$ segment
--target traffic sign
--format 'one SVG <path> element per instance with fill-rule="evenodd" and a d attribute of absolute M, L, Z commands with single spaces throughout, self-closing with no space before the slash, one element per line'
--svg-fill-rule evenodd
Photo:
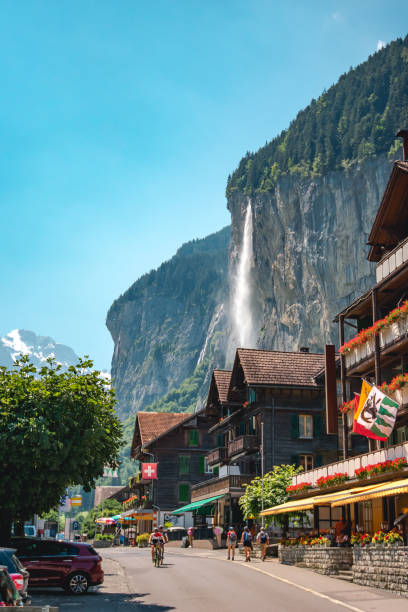
<path fill-rule="evenodd" d="M 111 468 L 106 466 L 104 469 L 103 477 L 107 478 L 109 477 L 113 478 L 117 478 L 118 477 L 118 473 L 117 469 Z"/>
<path fill-rule="evenodd" d="M 72 530 L 75 531 L 79 530 L 79 522 L 75 520 L 72 523 Z"/>
<path fill-rule="evenodd" d="M 71 506 L 74 507 L 78 507 L 82 505 L 82 496 L 80 495 L 76 495 L 71 498 Z"/>

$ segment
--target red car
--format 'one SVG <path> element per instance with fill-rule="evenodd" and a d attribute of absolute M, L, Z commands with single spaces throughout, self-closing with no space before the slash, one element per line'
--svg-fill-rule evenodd
<path fill-rule="evenodd" d="M 87 592 L 89 586 L 103 584 L 104 574 L 101 565 L 102 559 L 90 545 L 83 543 L 26 537 L 12 537 L 12 544 L 17 550 L 17 555 L 24 566 L 29 572 L 29 587 L 45 586 L 60 587 L 73 594 L 83 594 Z"/>

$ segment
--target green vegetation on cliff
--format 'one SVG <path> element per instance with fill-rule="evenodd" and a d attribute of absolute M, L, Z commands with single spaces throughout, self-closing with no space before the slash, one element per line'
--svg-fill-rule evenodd
<path fill-rule="evenodd" d="M 236 190 L 248 195 L 272 190 L 280 176 L 287 174 L 296 174 L 306 177 L 319 176 L 330 170 L 346 168 L 353 162 L 381 152 L 395 153 L 401 143 L 395 140 L 395 134 L 400 129 L 408 128 L 408 35 L 404 40 L 398 39 L 369 57 L 367 61 L 340 77 L 339 81 L 298 114 L 289 127 L 255 153 L 247 153 L 227 183 L 227 198 Z"/>

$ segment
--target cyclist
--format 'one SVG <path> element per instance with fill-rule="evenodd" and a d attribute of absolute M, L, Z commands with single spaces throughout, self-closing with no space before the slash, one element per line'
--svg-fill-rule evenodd
<path fill-rule="evenodd" d="M 159 546 L 162 552 L 164 539 L 163 535 L 157 526 L 150 536 L 149 540 L 149 544 L 151 547 L 152 561 L 154 564 L 154 558 L 155 546 Z"/>

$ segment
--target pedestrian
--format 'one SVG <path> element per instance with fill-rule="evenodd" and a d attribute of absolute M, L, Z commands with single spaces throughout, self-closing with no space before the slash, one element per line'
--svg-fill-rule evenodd
<path fill-rule="evenodd" d="M 193 527 L 189 527 L 187 531 L 188 538 L 189 544 L 192 548 L 193 547 L 194 531 Z"/>
<path fill-rule="evenodd" d="M 251 558 L 250 557 L 252 546 L 252 536 L 249 530 L 248 526 L 245 526 L 241 537 L 241 544 L 244 548 L 245 556 L 245 560 L 246 562 L 250 562 Z"/>
<path fill-rule="evenodd" d="M 231 525 L 228 532 L 227 533 L 227 549 L 228 551 L 227 560 L 232 560 L 233 562 L 235 555 L 235 551 L 237 540 L 237 535 L 233 527 Z"/>
<path fill-rule="evenodd" d="M 262 528 L 258 534 L 256 541 L 260 544 L 261 554 L 261 561 L 265 561 L 266 556 L 267 548 L 269 544 L 269 537 L 266 531 Z"/>

